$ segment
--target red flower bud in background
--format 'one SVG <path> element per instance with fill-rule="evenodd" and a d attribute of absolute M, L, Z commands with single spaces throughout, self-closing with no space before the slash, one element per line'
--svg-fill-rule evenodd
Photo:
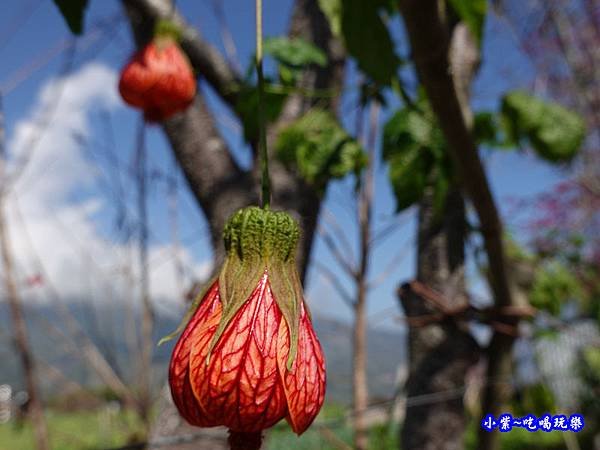
<path fill-rule="evenodd" d="M 146 120 L 151 122 L 162 121 L 185 109 L 192 103 L 196 93 L 196 81 L 190 63 L 173 36 L 173 27 L 167 27 L 167 31 L 158 31 L 154 39 L 141 50 L 135 54 L 123 69 L 119 83 L 119 91 L 125 102 L 134 107 L 142 109 Z"/>
<path fill-rule="evenodd" d="M 321 347 L 312 327 L 310 316 L 305 304 L 295 261 L 295 254 L 299 233 L 298 225 L 288 214 L 250 207 L 236 212 L 225 225 L 224 238 L 227 256 L 219 275 L 202 295 L 199 304 L 191 309 L 191 317 L 173 351 L 169 371 L 169 380 L 173 399 L 181 415 L 191 424 L 203 427 L 223 425 L 235 432 L 259 432 L 286 418 L 297 435 L 303 433 L 313 421 L 322 406 L 325 392 L 325 366 Z"/>

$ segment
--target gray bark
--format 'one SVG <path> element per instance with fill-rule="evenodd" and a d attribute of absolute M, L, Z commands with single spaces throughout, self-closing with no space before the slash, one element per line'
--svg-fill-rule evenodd
<path fill-rule="evenodd" d="M 420 395 L 451 391 L 456 393 L 435 404 L 415 405 L 406 411 L 406 417 L 400 436 L 402 450 L 431 450 L 438 449 L 457 450 L 463 448 L 463 436 L 466 424 L 461 388 L 465 385 L 465 373 L 478 361 L 479 347 L 467 330 L 450 319 L 423 327 L 414 327 L 409 329 L 409 376 L 405 392 L 409 398 Z M 443 295 L 447 302 L 444 306 L 449 309 L 463 306 L 468 303 L 465 285 L 464 244 L 466 229 L 464 200 L 457 189 L 448 194 L 444 211 L 435 211 L 432 195 L 429 191 L 420 203 L 417 257 L 417 280 Z M 402 292 L 401 299 L 405 313 L 409 318 L 440 312 L 424 299 L 406 287 Z"/>
<path fill-rule="evenodd" d="M 457 450 L 463 448 L 464 432 L 467 425 L 463 401 L 463 391 L 466 373 L 479 359 L 479 347 L 465 327 L 452 320 L 445 320 L 439 323 L 420 328 L 411 328 L 409 332 L 409 347 L 410 369 L 405 393 L 410 397 L 443 391 L 455 393 L 435 405 L 417 405 L 406 411 L 406 419 L 401 431 L 401 449 L 439 449 Z M 433 203 L 432 192 L 428 192 L 419 205 L 419 218 L 417 260 L 417 280 L 442 294 L 445 302 L 444 307 L 448 310 L 466 306 L 469 302 L 466 289 L 465 274 L 465 254 L 464 245 L 467 233 L 465 204 L 463 195 L 455 185 L 446 198 L 443 211 L 436 211 Z M 453 27 L 452 38 L 448 49 L 450 67 L 459 107 L 469 129 L 473 120 L 469 105 L 470 86 L 479 64 L 479 52 L 466 26 L 460 23 Z M 441 313 L 424 299 L 409 290 L 405 290 L 401 298 L 406 315 L 410 317 Z"/>

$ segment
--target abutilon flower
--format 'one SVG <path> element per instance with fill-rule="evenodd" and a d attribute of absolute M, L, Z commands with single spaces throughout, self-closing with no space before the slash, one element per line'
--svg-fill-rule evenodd
<path fill-rule="evenodd" d="M 125 102 L 132 106 L 142 109 L 146 120 L 151 122 L 162 121 L 185 109 L 192 103 L 196 93 L 196 81 L 189 61 L 172 35 L 167 32 L 162 33 L 159 31 L 152 41 L 141 50 L 136 53 L 122 70 L 119 85 L 119 91 Z"/>
<path fill-rule="evenodd" d="M 322 406 L 325 392 L 325 365 L 321 346 L 313 329 L 309 312 L 305 303 L 295 260 L 299 231 L 297 223 L 286 213 L 248 207 L 237 212 L 229 220 L 224 229 L 224 240 L 227 256 L 218 276 L 201 296 L 199 304 L 192 307 L 189 320 L 173 351 L 169 371 L 169 381 L 173 399 L 180 413 L 190 424 L 202 427 L 223 425 L 235 432 L 254 433 L 270 427 L 283 418 L 287 419 L 295 433 L 302 434 L 313 421 Z"/>

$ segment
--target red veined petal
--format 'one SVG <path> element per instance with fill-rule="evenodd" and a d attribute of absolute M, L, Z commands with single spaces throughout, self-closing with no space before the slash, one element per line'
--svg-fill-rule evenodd
<path fill-rule="evenodd" d="M 197 342 L 193 344 L 190 356 L 190 375 L 191 385 L 195 395 L 208 415 L 234 431 L 253 432 L 272 426 L 286 415 L 287 407 L 277 367 L 277 334 L 283 316 L 273 299 L 266 272 L 249 298 L 230 321 L 211 354 L 208 366 L 206 362 L 208 347 Z"/>
<path fill-rule="evenodd" d="M 173 399 L 176 406 L 180 413 L 190 424 L 203 427 L 220 425 L 204 412 L 195 397 L 191 388 L 189 377 L 189 369 L 190 351 L 194 338 L 208 345 L 218 325 L 221 314 L 221 305 L 219 298 L 218 282 L 215 282 L 209 289 L 201 303 L 180 337 L 172 353 L 169 370 L 169 382 Z"/>
<path fill-rule="evenodd" d="M 278 337 L 278 365 L 283 383 L 288 406 L 288 414 L 287 419 L 295 433 L 300 435 L 307 429 L 316 417 L 324 402 L 326 380 L 325 363 L 321 347 L 303 303 L 301 305 L 297 352 L 290 372 L 286 366 L 290 345 L 289 330 L 285 321 L 281 321 Z"/>

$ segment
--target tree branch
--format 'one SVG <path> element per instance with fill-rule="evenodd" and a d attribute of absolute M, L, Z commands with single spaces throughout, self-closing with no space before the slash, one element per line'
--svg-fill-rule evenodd
<path fill-rule="evenodd" d="M 447 26 L 438 6 L 438 0 L 401 0 L 401 6 L 405 20 L 419 76 L 447 141 L 462 183 L 476 210 L 481 226 L 489 261 L 492 278 L 491 283 L 496 303 L 500 306 L 507 306 L 513 303 L 506 267 L 502 238 L 502 227 L 499 216 L 476 145 L 468 125 L 451 73 L 448 56 L 449 48 L 449 39 Z"/>

